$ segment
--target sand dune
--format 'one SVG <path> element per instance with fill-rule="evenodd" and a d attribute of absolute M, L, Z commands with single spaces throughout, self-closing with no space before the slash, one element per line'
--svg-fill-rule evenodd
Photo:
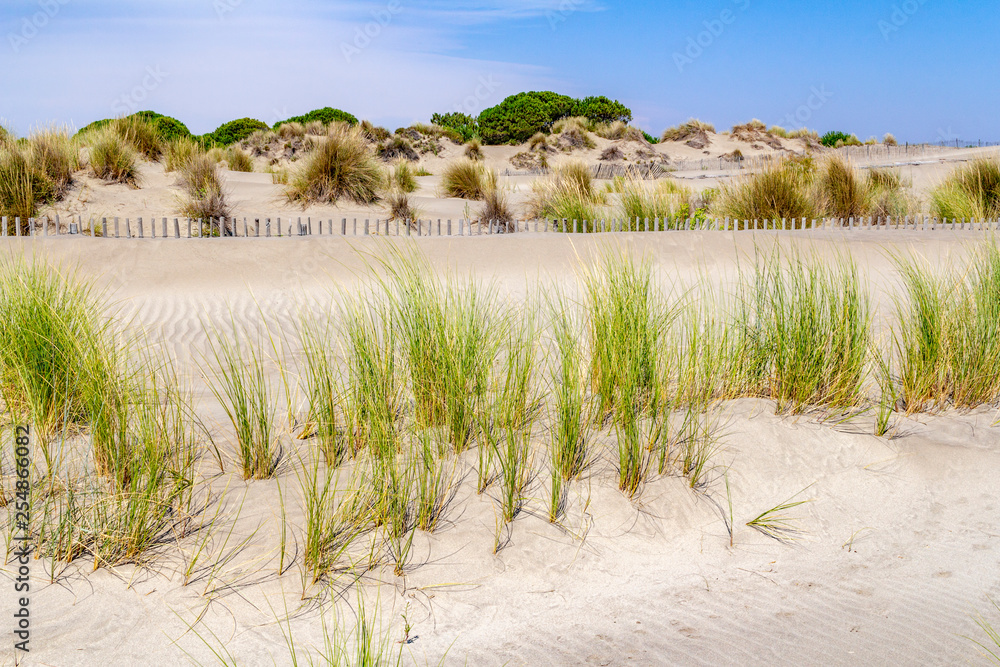
<path fill-rule="evenodd" d="M 717 415 L 724 448 L 707 492 L 694 494 L 680 477 L 652 479 L 634 503 L 617 491 L 610 456 L 604 456 L 584 481 L 573 486 L 563 527 L 546 520 L 544 479 L 535 482 L 525 514 L 514 522 L 509 545 L 494 557 L 494 500 L 474 493 L 474 472 L 461 483 L 445 526 L 438 533 L 415 537 L 414 565 L 404 577 L 393 577 L 391 569 L 368 573 L 360 587 L 370 602 L 378 598 L 381 621 L 401 638 L 404 613 L 412 626 L 407 662 L 482 665 L 939 665 L 978 664 L 976 648 L 961 636 L 979 633 L 969 613 L 1000 595 L 1000 486 L 1000 436 L 995 408 L 897 418 L 892 439 L 873 437 L 870 413 L 839 424 L 814 411 L 797 417 L 776 416 L 774 402 L 747 399 L 724 404 Z M 662 287 L 679 292 L 703 277 L 720 285 L 760 247 L 796 248 L 828 257 L 848 252 L 865 272 L 883 318 L 895 308 L 893 254 L 915 252 L 936 266 L 965 257 L 984 235 L 978 232 L 817 232 L 620 234 L 586 238 L 544 234 L 515 237 L 402 239 L 259 239 L 199 240 L 3 239 L 0 252 L 73 268 L 106 289 L 110 312 L 164 341 L 199 396 L 198 412 L 222 449 L 232 449 L 231 427 L 206 385 L 207 324 L 221 335 L 262 325 L 290 334 L 302 308 L 330 302 L 337 290 L 355 291 L 390 245 L 418 249 L 437 270 L 495 282 L 505 298 L 520 299 L 554 283 L 574 290 L 581 266 L 610 246 L 651 259 Z M 301 526 L 304 522 L 296 471 L 289 466 L 275 480 L 244 482 L 230 470 L 210 480 L 212 490 L 226 491 L 220 521 L 236 521 L 230 546 L 250 537 L 214 577 L 206 571 L 191 586 L 182 586 L 183 554 L 171 553 L 146 568 L 91 569 L 88 562 L 67 567 L 54 584 L 36 561 L 32 665 L 217 664 L 202 637 L 217 636 L 241 665 L 289 664 L 286 633 L 301 647 L 323 644 L 320 617 L 332 618 L 330 598 L 303 602 Z M 757 514 L 798 493 L 812 502 L 795 509 L 802 532 L 794 543 L 781 543 L 743 525 Z M 114 186 L 93 186 L 99 210 L 111 212 L 139 193 L 149 211 L 166 204 L 167 180 L 151 172 L 148 191 L 115 193 Z M 280 577 L 278 485 L 287 502 L 296 558 Z M 251 200 L 267 188 L 258 175 L 230 175 L 236 199 Z M 722 467 L 728 468 L 736 528 L 730 548 Z M 335 608 L 348 617 L 356 595 L 342 588 Z M 290 452 L 306 453 L 309 442 L 285 439 Z M 12 596 L 4 595 L 0 614 L 10 619 Z"/>

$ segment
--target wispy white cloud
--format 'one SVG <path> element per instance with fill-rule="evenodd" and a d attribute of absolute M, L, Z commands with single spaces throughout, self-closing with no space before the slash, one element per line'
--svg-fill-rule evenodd
<path fill-rule="evenodd" d="M 150 108 L 184 119 L 196 133 L 209 131 L 225 120 L 248 115 L 270 122 L 328 104 L 389 125 L 428 119 L 433 112 L 460 107 L 474 113 L 521 89 L 561 87 L 546 67 L 462 56 L 461 21 L 481 23 L 542 15 L 560 2 L 404 3 L 384 21 L 389 3 L 321 3 L 310 0 L 292 0 L 279 6 L 259 0 L 177 0 L 170 6 L 94 0 L 85 11 L 73 1 L 20 51 L 0 51 L 0 65 L 6 70 L 4 88 L 15 93 L 0 96 L 0 115 L 23 134 L 35 123 L 71 122 L 77 126 L 124 111 Z M 17 1 L 2 9 L 1 19 L 36 5 Z M 217 12 L 216 1 L 229 3 L 225 12 Z M 380 24 L 373 16 L 373 9 L 384 19 Z"/>

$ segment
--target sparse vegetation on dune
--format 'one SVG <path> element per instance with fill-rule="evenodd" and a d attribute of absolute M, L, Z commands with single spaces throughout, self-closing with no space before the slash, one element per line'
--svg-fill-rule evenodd
<path fill-rule="evenodd" d="M 686 141 L 693 137 L 699 133 L 715 133 L 715 126 L 696 119 L 690 119 L 689 121 L 677 126 L 669 128 L 662 133 L 661 137 L 661 141 Z"/>
<path fill-rule="evenodd" d="M 371 204 L 378 201 L 384 184 L 384 175 L 361 131 L 357 128 L 333 127 L 326 141 L 320 144 L 306 159 L 305 164 L 286 190 L 286 195 L 289 201 L 307 205 L 317 202 L 335 203 L 344 197 L 358 204 Z"/>
<path fill-rule="evenodd" d="M 422 217 L 422 213 L 418 208 L 412 205 L 408 192 L 395 188 L 390 191 L 385 200 L 389 210 L 391 220 L 398 220 L 407 223 L 420 219 Z"/>

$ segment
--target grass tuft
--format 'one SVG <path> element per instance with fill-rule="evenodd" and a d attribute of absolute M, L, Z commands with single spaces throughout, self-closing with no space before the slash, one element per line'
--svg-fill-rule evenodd
<path fill-rule="evenodd" d="M 307 157 L 304 167 L 286 190 L 286 196 L 290 202 L 306 205 L 318 202 L 335 203 L 344 197 L 358 204 L 372 204 L 379 200 L 384 181 L 383 173 L 360 129 L 331 124 L 328 137 Z"/>

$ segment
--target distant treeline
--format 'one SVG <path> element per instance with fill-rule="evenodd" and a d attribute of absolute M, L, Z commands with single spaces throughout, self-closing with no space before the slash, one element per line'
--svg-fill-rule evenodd
<path fill-rule="evenodd" d="M 547 132 L 556 121 L 571 116 L 581 116 L 597 123 L 628 122 L 632 121 L 632 111 L 620 103 L 605 97 L 590 97 L 578 99 L 547 91 L 521 93 L 507 98 L 497 106 L 485 110 L 477 117 L 458 112 L 434 114 L 430 122 L 454 131 L 466 141 L 478 136 L 484 144 L 495 145 L 525 142 L 538 132 Z M 333 122 L 345 122 L 355 126 L 359 123 L 358 118 L 347 112 L 329 107 L 325 107 L 275 123 L 273 127 L 262 121 L 251 118 L 243 118 L 226 122 L 212 132 L 195 136 L 181 120 L 150 111 L 141 111 L 132 115 L 144 118 L 155 124 L 166 141 L 181 138 L 191 138 L 203 143 L 206 147 L 227 146 L 244 140 L 257 130 L 275 129 L 287 123 L 306 123 L 317 121 L 327 125 Z M 103 119 L 92 123 L 80 130 L 81 134 L 107 125 L 113 119 Z"/>

